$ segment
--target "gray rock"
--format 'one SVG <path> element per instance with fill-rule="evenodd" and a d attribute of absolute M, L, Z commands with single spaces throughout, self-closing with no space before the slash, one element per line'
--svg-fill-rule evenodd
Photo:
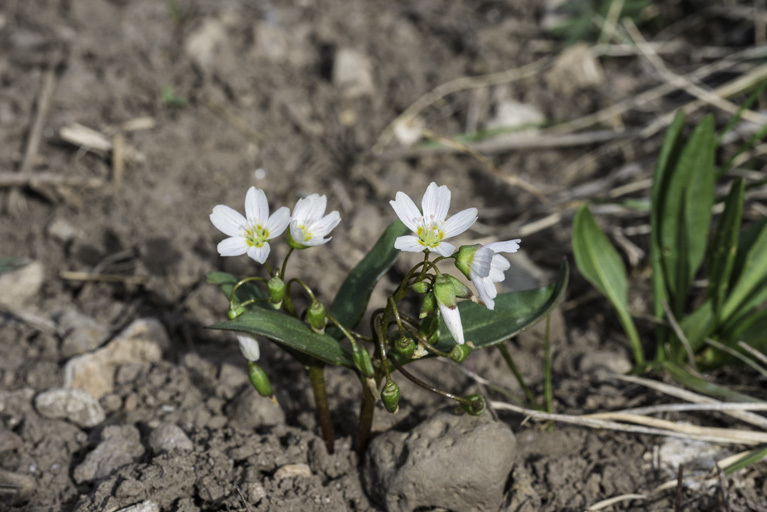
<path fill-rule="evenodd" d="M 43 265 L 39 262 L 34 262 L 7 273 L 0 274 L 0 303 L 15 308 L 34 301 L 37 297 L 44 281 L 45 277 L 45 273 Z"/>
<path fill-rule="evenodd" d="M 102 433 L 101 441 L 96 448 L 87 454 L 84 461 L 76 467 L 73 474 L 75 481 L 79 484 L 106 477 L 119 468 L 135 461 L 144 454 L 144 449 L 140 442 L 140 435 L 138 430 L 130 425 L 106 427 Z"/>
<path fill-rule="evenodd" d="M 21 505 L 27 502 L 32 496 L 36 488 L 36 481 L 32 476 L 12 472 L 0 469 L 0 503 L 8 503 L 15 506 Z"/>
<path fill-rule="evenodd" d="M 340 48 L 335 55 L 332 73 L 332 78 L 333 84 L 341 90 L 345 98 L 354 98 L 372 95 L 375 91 L 373 83 L 372 70 L 371 62 L 367 56 L 351 48 Z"/>
<path fill-rule="evenodd" d="M 21 437 L 15 433 L 0 426 L 0 453 L 17 449 L 23 445 L 23 441 Z"/>
<path fill-rule="evenodd" d="M 181 428 L 174 424 L 170 423 L 162 423 L 152 431 L 149 437 L 149 444 L 154 454 L 159 454 L 176 450 L 188 451 L 193 449 L 193 445 L 190 439 Z"/>
<path fill-rule="evenodd" d="M 597 350 L 588 352 L 584 354 L 580 361 L 579 366 L 580 371 L 587 374 L 592 374 L 599 371 L 621 374 L 625 374 L 632 369 L 632 365 L 627 356 L 623 353 L 606 350 Z"/>
<path fill-rule="evenodd" d="M 89 392 L 79 389 L 54 389 L 42 393 L 35 398 L 35 407 L 42 416 L 49 418 L 66 419 L 82 427 L 93 427 L 104 421 L 105 413 L 98 401 Z"/>
<path fill-rule="evenodd" d="M 285 423 L 285 415 L 281 407 L 267 398 L 261 396 L 252 388 L 248 388 L 234 399 L 227 407 L 225 412 L 232 425 L 243 430 L 253 430 L 262 427 L 266 427 L 273 426 Z"/>
<path fill-rule="evenodd" d="M 108 328 L 73 308 L 68 308 L 53 316 L 59 325 L 66 333 L 61 346 L 61 353 L 64 358 L 68 358 L 94 350 L 104 343 L 110 334 Z"/>
<path fill-rule="evenodd" d="M 389 511 L 410 511 L 420 508 L 442 507 L 456 512 L 474 510 L 498 510 L 503 500 L 505 486 L 517 454 L 515 436 L 504 423 L 493 421 L 488 413 L 477 417 L 465 415 L 458 416 L 443 410 L 406 433 L 390 431 L 380 435 L 371 442 L 365 461 L 363 480 L 369 494 Z"/>
<path fill-rule="evenodd" d="M 49 236 L 60 243 L 65 244 L 70 242 L 78 235 L 78 230 L 66 220 L 59 218 L 55 218 L 47 228 Z"/>
<path fill-rule="evenodd" d="M 115 512 L 160 512 L 161 508 L 160 508 L 159 504 L 149 500 L 120 509 Z"/>

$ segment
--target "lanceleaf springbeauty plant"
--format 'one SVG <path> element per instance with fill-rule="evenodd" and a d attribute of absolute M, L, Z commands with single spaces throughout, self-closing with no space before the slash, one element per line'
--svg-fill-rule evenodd
<path fill-rule="evenodd" d="M 400 191 L 390 203 L 398 219 L 392 222 L 369 252 L 349 273 L 331 303 L 325 304 L 300 277 L 291 276 L 289 262 L 294 251 L 321 250 L 341 220 L 337 211 L 326 215 L 327 197 L 314 194 L 298 200 L 292 212 L 284 206 L 271 213 L 264 191 L 251 187 L 246 194 L 244 215 L 225 205 L 216 205 L 209 219 L 227 237 L 217 245 L 221 256 L 247 256 L 256 262 L 259 275 L 242 278 L 221 272 L 208 273 L 209 282 L 219 285 L 229 299 L 228 320 L 211 326 L 215 329 L 235 331 L 247 363 L 251 382 L 260 395 L 274 398 L 268 370 L 258 364 L 260 352 L 258 337 L 269 339 L 296 359 L 307 369 L 314 394 L 319 424 L 328 450 L 333 452 L 333 433 L 323 371 L 327 364 L 349 368 L 361 383 L 361 403 L 356 450 L 363 453 L 369 439 L 374 412 L 379 399 L 388 412 L 396 413 L 402 398 L 397 380 L 404 378 L 460 404 L 468 414 L 482 414 L 486 403 L 481 395 L 457 396 L 437 388 L 413 376 L 405 367 L 424 358 L 443 357 L 462 364 L 472 351 L 497 345 L 544 318 L 562 296 L 570 273 L 564 262 L 557 282 L 549 287 L 497 294 L 496 283 L 502 282 L 510 265 L 505 255 L 518 251 L 520 239 L 456 247 L 447 240 L 467 231 L 477 219 L 477 209 L 470 208 L 449 216 L 451 194 L 448 187 L 430 183 L 419 206 L 406 194 Z M 360 328 L 373 288 L 402 252 L 422 254 L 383 307 L 373 311 L 367 333 Z M 290 249 L 278 267 L 270 261 L 271 243 L 278 243 L 283 234 Z M 299 311 L 295 294 L 305 294 L 307 306 Z M 410 312 L 408 297 L 416 297 L 419 310 Z"/>

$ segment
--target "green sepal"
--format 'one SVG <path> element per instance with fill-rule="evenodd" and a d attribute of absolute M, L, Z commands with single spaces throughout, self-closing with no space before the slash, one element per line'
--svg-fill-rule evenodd
<path fill-rule="evenodd" d="M 424 294 L 429 291 L 430 285 L 427 281 L 417 281 L 410 286 L 411 290 L 419 294 Z"/>
<path fill-rule="evenodd" d="M 394 351 L 400 356 L 406 359 L 410 359 L 415 351 L 416 345 L 414 341 L 410 338 L 404 336 L 397 339 L 394 343 Z"/>
<path fill-rule="evenodd" d="M 478 416 L 485 412 L 486 408 L 486 400 L 481 395 L 476 394 L 465 397 L 470 402 L 469 404 L 463 403 L 461 404 L 463 409 L 470 415 L 474 416 Z"/>
<path fill-rule="evenodd" d="M 229 320 L 233 320 L 243 314 L 247 310 L 240 304 L 230 303 L 230 308 L 227 312 L 227 316 Z"/>
<path fill-rule="evenodd" d="M 326 313 L 324 305 L 321 302 L 314 300 L 307 311 L 306 318 L 313 331 L 318 334 L 323 334 L 325 330 Z"/>
<path fill-rule="evenodd" d="M 455 344 L 451 350 L 449 354 L 450 359 L 458 363 L 461 363 L 467 359 L 471 352 L 471 348 L 465 344 L 463 345 Z"/>
<path fill-rule="evenodd" d="M 386 409 L 390 413 L 395 414 L 399 411 L 400 387 L 392 380 L 388 380 L 385 385 L 381 395 L 381 399 Z"/>
<path fill-rule="evenodd" d="M 459 249 L 455 257 L 455 265 L 458 270 L 462 272 L 467 279 L 471 279 L 470 270 L 471 264 L 477 251 L 482 246 L 479 244 L 473 244 L 475 245 L 461 246 Z"/>
<path fill-rule="evenodd" d="M 366 378 L 372 378 L 375 374 L 375 373 L 370 356 L 367 350 L 356 344 L 353 348 L 353 358 L 355 366 L 360 373 L 362 375 Z"/>
<path fill-rule="evenodd" d="M 438 303 L 451 308 L 456 306 L 456 298 L 461 297 L 467 297 L 471 295 L 470 289 L 456 278 L 448 274 L 441 273 L 436 278 L 434 286 L 434 295 Z"/>
<path fill-rule="evenodd" d="M 294 249 L 299 250 L 307 249 L 310 246 L 307 246 L 296 241 L 292 236 L 289 229 L 288 228 L 286 237 L 287 239 L 288 246 Z"/>
<path fill-rule="evenodd" d="M 423 319 L 435 311 L 436 311 L 437 307 L 436 297 L 435 297 L 434 293 L 427 293 L 423 298 L 420 309 L 419 318 Z"/>
<path fill-rule="evenodd" d="M 275 309 L 279 309 L 285 296 L 287 287 L 284 281 L 280 277 L 275 275 L 267 282 L 267 287 L 270 303 L 275 306 Z"/>

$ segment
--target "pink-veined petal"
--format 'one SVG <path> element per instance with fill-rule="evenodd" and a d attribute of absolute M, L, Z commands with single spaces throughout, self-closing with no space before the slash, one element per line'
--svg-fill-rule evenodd
<path fill-rule="evenodd" d="M 476 208 L 469 208 L 459 212 L 448 219 L 443 226 L 443 230 L 445 238 L 453 237 L 464 232 L 470 228 L 477 219 L 478 211 Z"/>
<path fill-rule="evenodd" d="M 470 265 L 470 275 L 473 280 L 476 277 L 483 278 L 488 276 L 491 268 L 491 261 L 493 258 L 494 253 L 489 249 L 485 247 L 481 247 L 475 252 Z"/>
<path fill-rule="evenodd" d="M 249 247 L 247 251 L 248 256 L 257 262 L 261 264 L 265 262 L 269 255 L 270 251 L 270 247 L 269 243 L 264 243 L 261 247 L 253 246 Z"/>
<path fill-rule="evenodd" d="M 411 252 L 422 252 L 425 248 L 420 242 L 418 237 L 411 235 L 407 235 L 398 237 L 395 241 L 394 247 L 402 251 Z"/>
<path fill-rule="evenodd" d="M 513 240 L 499 242 L 495 242 L 483 246 L 489 249 L 496 253 L 514 253 L 518 251 L 520 247 L 520 239 Z"/>
<path fill-rule="evenodd" d="M 417 232 L 418 226 L 418 220 L 421 216 L 421 213 L 410 197 L 401 191 L 396 193 L 395 200 L 389 202 L 399 219 L 413 232 Z"/>
<path fill-rule="evenodd" d="M 268 201 L 264 192 L 264 191 L 255 187 L 250 187 L 247 192 L 245 202 L 245 206 L 246 216 L 249 222 L 253 225 L 265 223 L 269 217 L 269 212 Z"/>
<path fill-rule="evenodd" d="M 447 242 L 441 241 L 437 246 L 429 248 L 430 252 L 433 252 L 440 255 L 440 256 L 447 257 L 451 256 L 455 251 L 455 246 Z"/>
<path fill-rule="evenodd" d="M 245 254 L 249 249 L 244 237 L 237 236 L 235 237 L 226 238 L 217 245 L 217 249 L 220 255 L 225 257 L 234 256 L 239 256 Z"/>
<path fill-rule="evenodd" d="M 457 306 L 449 307 L 445 305 L 438 303 L 439 309 L 444 323 L 447 327 L 456 343 L 460 344 L 464 344 L 464 335 L 461 320 L 460 313 Z"/>
<path fill-rule="evenodd" d="M 271 215 L 266 223 L 266 228 L 269 232 L 270 239 L 280 236 L 287 228 L 291 221 L 290 210 L 286 207 L 281 207 Z"/>
<path fill-rule="evenodd" d="M 215 227 L 228 236 L 242 236 L 247 226 L 247 221 L 240 213 L 226 205 L 216 205 L 209 217 Z"/>

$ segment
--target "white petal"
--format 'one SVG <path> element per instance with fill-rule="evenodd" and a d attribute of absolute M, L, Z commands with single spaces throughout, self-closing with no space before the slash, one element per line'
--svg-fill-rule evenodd
<path fill-rule="evenodd" d="M 247 226 L 247 221 L 240 213 L 226 205 L 218 205 L 213 208 L 210 218 L 215 227 L 228 236 L 242 236 Z"/>
<path fill-rule="evenodd" d="M 491 264 L 491 268 L 489 276 L 494 282 L 502 282 L 505 278 L 505 271 L 510 268 L 510 264 L 508 260 L 502 256 L 496 254 L 493 258 Z"/>
<path fill-rule="evenodd" d="M 490 249 L 496 253 L 514 253 L 518 251 L 520 247 L 520 239 L 516 239 L 514 240 L 505 241 L 501 242 L 496 242 L 489 244 L 483 246 Z"/>
<path fill-rule="evenodd" d="M 488 277 L 482 278 L 473 279 L 472 281 L 476 288 L 480 299 L 490 311 L 494 309 L 494 299 L 497 295 L 497 290 L 492 280 Z"/>
<path fill-rule="evenodd" d="M 455 246 L 447 242 L 442 241 L 436 246 L 432 248 L 429 248 L 430 251 L 439 254 L 440 256 L 447 257 L 451 256 L 455 251 Z"/>
<path fill-rule="evenodd" d="M 226 238 L 217 245 L 217 250 L 221 256 L 239 256 L 245 254 L 249 248 L 244 237 L 238 237 Z"/>
<path fill-rule="evenodd" d="M 305 209 L 302 213 L 302 217 L 298 218 L 305 223 L 315 221 L 321 218 L 325 212 L 327 199 L 324 195 L 320 196 L 315 193 L 307 197 L 305 201 Z M 296 219 L 295 214 L 293 219 Z"/>
<path fill-rule="evenodd" d="M 270 239 L 276 238 L 282 234 L 291 222 L 290 210 L 286 207 L 281 207 L 271 215 L 266 223 L 266 228 L 269 232 Z"/>
<path fill-rule="evenodd" d="M 447 327 L 456 343 L 460 344 L 464 344 L 464 335 L 461 320 L 460 313 L 456 305 L 451 308 L 442 304 L 438 304 L 441 313 L 443 322 Z"/>
<path fill-rule="evenodd" d="M 244 357 L 249 361 L 255 362 L 259 360 L 260 356 L 260 349 L 258 341 L 253 337 L 249 335 L 237 334 L 237 338 L 239 343 L 240 349 Z"/>
<path fill-rule="evenodd" d="M 395 241 L 394 247 L 402 251 L 411 252 L 421 252 L 426 248 L 420 244 L 418 237 L 411 235 L 407 235 L 398 237 Z"/>
<path fill-rule="evenodd" d="M 483 278 L 488 276 L 491 268 L 491 261 L 493 258 L 494 253 L 489 249 L 485 247 L 480 247 L 474 254 L 470 267 L 470 275 L 472 279 L 476 278 Z"/>
<path fill-rule="evenodd" d="M 264 243 L 261 247 L 253 246 L 249 247 L 247 253 L 249 257 L 253 259 L 257 262 L 261 264 L 265 262 L 269 255 L 270 251 L 270 246 L 268 243 Z"/>
<path fill-rule="evenodd" d="M 292 219 L 299 221 L 300 224 L 304 224 L 308 220 L 312 205 L 315 200 L 318 196 L 317 194 L 313 194 L 305 198 L 301 198 L 297 201 L 296 205 L 293 210 Z"/>
<path fill-rule="evenodd" d="M 476 208 L 469 208 L 454 215 L 446 221 L 443 227 L 444 234 L 446 238 L 452 237 L 462 233 L 471 227 L 477 219 L 478 212 Z"/>
<path fill-rule="evenodd" d="M 433 222 L 441 222 L 445 220 L 449 208 L 451 196 L 450 192 L 447 186 L 438 186 L 433 181 L 427 188 L 422 200 L 422 205 L 423 215 L 427 223 Z"/>
<path fill-rule="evenodd" d="M 246 195 L 245 204 L 246 217 L 252 225 L 265 223 L 269 216 L 269 212 L 268 201 L 264 192 L 260 189 L 254 187 L 250 187 Z"/>
<path fill-rule="evenodd" d="M 293 220 L 290 224 L 290 234 L 294 241 L 300 244 L 304 244 L 304 233 L 302 229 L 298 227 L 298 220 Z M 294 219 L 295 217 L 295 210 L 294 212 Z"/>
<path fill-rule="evenodd" d="M 421 217 L 421 213 L 408 195 L 402 192 L 397 192 L 394 200 L 389 202 L 390 204 L 399 218 L 411 231 L 416 232 L 418 228 L 418 218 Z"/>
<path fill-rule="evenodd" d="M 327 244 L 333 237 L 324 238 L 316 235 L 313 235 L 312 239 L 307 241 L 302 242 L 302 244 L 308 247 L 312 247 Z"/>
<path fill-rule="evenodd" d="M 334 211 L 314 223 L 311 227 L 313 236 L 322 237 L 331 232 L 340 222 L 340 214 L 336 211 Z"/>

